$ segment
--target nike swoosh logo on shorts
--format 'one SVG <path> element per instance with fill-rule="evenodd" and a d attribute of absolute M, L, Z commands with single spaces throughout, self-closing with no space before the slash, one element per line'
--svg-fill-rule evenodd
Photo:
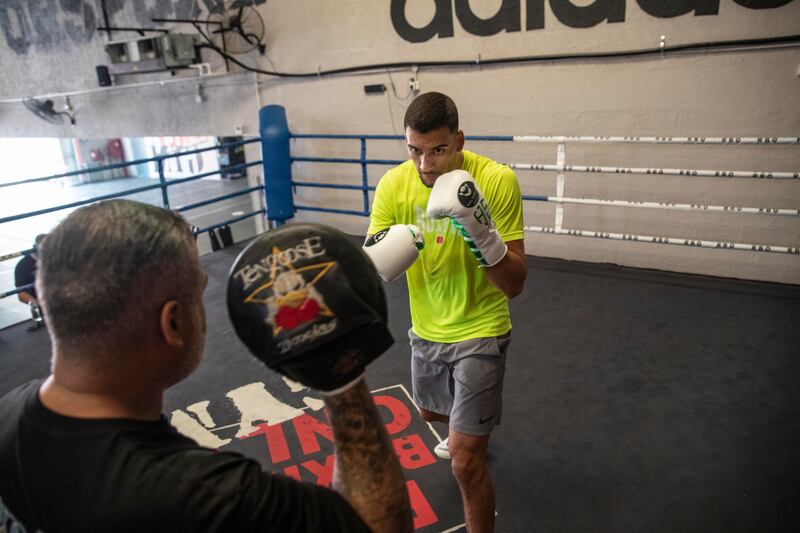
<path fill-rule="evenodd" d="M 481 418 L 479 418 L 479 424 L 484 424 L 488 422 L 493 419 L 494 415 L 491 416 L 485 419 Z"/>

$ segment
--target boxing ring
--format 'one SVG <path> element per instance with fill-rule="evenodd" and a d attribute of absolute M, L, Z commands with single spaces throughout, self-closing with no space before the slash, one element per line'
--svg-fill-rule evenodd
<path fill-rule="evenodd" d="M 597 238 L 659 244 L 682 245 L 718 249 L 731 249 L 761 252 L 800 254 L 800 246 L 784 246 L 765 243 L 744 243 L 693 239 L 679 236 L 656 236 L 598 231 L 589 229 L 571 229 L 564 227 L 563 204 L 576 204 L 684 211 L 734 213 L 800 217 L 800 209 L 788 209 L 763 206 L 757 207 L 711 205 L 704 203 L 686 204 L 591 198 L 574 198 L 564 196 L 565 172 L 721 178 L 772 179 L 799 179 L 800 172 L 785 172 L 769 170 L 689 169 L 630 167 L 590 165 L 574 165 L 566 163 L 566 148 L 568 144 L 589 144 L 716 145 L 728 146 L 743 145 L 800 145 L 800 137 L 651 137 L 543 136 L 467 136 L 465 140 L 474 141 L 556 144 L 556 164 L 539 163 L 503 162 L 514 170 L 556 172 L 557 196 L 522 195 L 523 201 L 556 203 L 556 215 L 552 226 L 524 226 L 525 231 L 580 237 Z M 405 140 L 401 135 L 370 135 L 294 134 L 295 139 L 340 139 L 359 140 L 361 149 L 360 158 L 292 157 L 293 162 L 340 163 L 361 165 L 362 185 L 324 184 L 302 181 L 291 181 L 294 187 L 316 187 L 346 190 L 359 190 L 363 192 L 363 206 L 361 210 L 334 209 L 299 205 L 293 206 L 300 211 L 305 210 L 369 217 L 369 204 L 368 191 L 374 191 L 375 187 L 368 184 L 368 165 L 397 165 L 404 161 L 366 158 L 368 140 Z"/>
<path fill-rule="evenodd" d="M 257 230 L 271 224 L 281 224 L 303 211 L 362 217 L 369 217 L 370 193 L 376 189 L 370 182 L 370 167 L 398 165 L 404 160 L 368 158 L 368 143 L 379 141 L 403 142 L 402 135 L 319 134 L 290 133 L 284 109 L 279 106 L 266 106 L 260 112 L 261 136 L 209 147 L 53 175 L 19 180 L 0 184 L 0 190 L 140 165 L 155 165 L 156 183 L 24 213 L 0 217 L 0 225 L 56 212 L 65 212 L 93 202 L 151 192 L 160 193 L 160 205 L 183 213 L 242 196 L 260 194 L 262 198 L 252 210 L 214 224 L 195 228 L 196 235 L 208 235 L 212 250 L 231 244 L 230 225 L 252 218 L 264 218 Z M 749 145 L 795 147 L 800 146 L 800 137 L 698 137 L 475 135 L 465 137 L 470 142 L 537 144 L 555 146 L 555 162 L 504 161 L 511 168 L 519 171 L 555 174 L 555 195 L 522 194 L 523 201 L 555 205 L 554 221 L 549 225 L 525 225 L 525 232 L 654 244 L 737 250 L 765 253 L 800 255 L 800 244 L 789 246 L 766 242 L 736 242 L 672 235 L 654 235 L 612 232 L 587 228 L 571 228 L 565 221 L 564 206 L 569 204 L 687 212 L 744 214 L 771 217 L 800 217 L 800 210 L 766 206 L 713 205 L 706 202 L 682 203 L 564 196 L 568 173 L 652 176 L 674 176 L 692 178 L 767 180 L 795 180 L 800 178 L 800 171 L 677 168 L 571 164 L 567 158 L 567 147 L 582 145 L 680 145 L 737 147 Z M 238 191 L 178 206 L 171 205 L 169 188 L 227 172 L 239 171 L 260 166 L 268 179 Z M 166 179 L 164 169 L 165 161 L 213 150 L 224 149 L 261 142 L 262 159 L 176 179 Z M 358 166 L 360 170 L 360 183 L 324 183 L 292 178 L 294 166 L 302 163 L 342 164 Z M 360 149 L 359 157 L 319 157 L 292 155 L 291 143 L 300 140 L 334 140 L 357 141 Z M 313 206 L 294 202 L 297 188 L 359 192 L 362 199 L 359 208 Z M 0 262 L 10 261 L 31 253 L 31 248 L 0 254 Z M 1 287 L 0 300 L 26 290 L 30 286 L 17 288 Z M 525 181 L 526 173 L 519 176 L 520 183 Z"/>
<path fill-rule="evenodd" d="M 154 165 L 157 183 L 18 214 L 0 216 L 0 225 L 57 212 L 65 212 L 93 202 L 151 192 L 159 193 L 161 206 L 183 213 L 242 196 L 261 194 L 261 200 L 253 199 L 254 209 L 214 224 L 195 228 L 195 235 L 208 235 L 213 250 L 232 244 L 230 224 L 254 218 L 264 219 L 256 225 L 257 232 L 270 224 L 282 224 L 300 212 L 315 212 L 362 217 L 369 217 L 370 193 L 376 189 L 370 182 L 370 167 L 398 165 L 404 160 L 368 158 L 368 143 L 379 141 L 403 142 L 402 135 L 319 134 L 293 133 L 289 130 L 285 110 L 279 106 L 266 106 L 260 110 L 260 136 L 220 145 L 53 175 L 19 180 L 0 184 L 0 190 L 141 165 Z M 510 168 L 527 172 L 554 173 L 556 195 L 522 194 L 523 202 L 552 204 L 556 207 L 554 219 L 551 225 L 525 225 L 525 232 L 664 245 L 673 245 L 767 253 L 800 255 L 800 244 L 789 246 L 766 242 L 736 242 L 672 235 L 655 235 L 613 232 L 588 228 L 571 228 L 565 221 L 564 206 L 568 204 L 653 210 L 758 215 L 769 217 L 800 217 L 800 210 L 765 206 L 715 205 L 699 200 L 695 203 L 678 203 L 667 201 L 636 201 L 607 198 L 565 197 L 567 173 L 650 176 L 671 176 L 693 178 L 768 180 L 798 180 L 800 171 L 675 168 L 580 164 L 569 164 L 566 147 L 584 145 L 679 145 L 736 147 L 749 145 L 795 147 L 800 146 L 800 137 L 770 137 L 576 136 L 474 135 L 465 137 L 470 142 L 537 144 L 556 146 L 555 162 L 504 161 Z M 268 179 L 238 191 L 178 206 L 171 205 L 169 188 L 227 172 L 239 171 L 260 166 Z M 164 169 L 165 161 L 213 150 L 224 149 L 261 142 L 262 159 L 176 179 L 166 179 Z M 303 163 L 356 165 L 360 168 L 360 183 L 324 183 L 293 178 L 293 167 Z M 359 141 L 359 157 L 320 157 L 292 155 L 292 143 L 300 140 L 332 140 Z M 361 201 L 359 208 L 313 206 L 295 202 L 297 188 L 360 192 Z M 27 249 L 0 254 L 0 263 L 17 259 L 34 251 Z M 31 287 L 0 287 L 0 301 Z M 522 184 L 527 179 L 524 173 L 518 178 Z"/>
<path fill-rule="evenodd" d="M 493 436 L 488 456 L 497 495 L 497 531 L 659 531 L 792 530 L 800 521 L 794 504 L 800 491 L 796 422 L 800 416 L 797 357 L 800 287 L 542 258 L 527 256 L 529 273 L 524 293 L 509 302 L 514 329 L 506 375 L 503 423 Z M 13 214 L 1 213 L 0 226 L 58 215 L 100 199 L 132 197 L 192 215 L 233 200 L 245 200 L 250 209 L 196 226 L 194 233 L 215 251 L 200 257 L 210 280 L 205 294 L 208 328 L 205 359 L 194 375 L 167 391 L 164 413 L 177 428 L 206 445 L 251 456 L 267 469 L 321 484 L 330 483 L 332 446 L 326 438 L 320 399 L 303 388 L 293 388 L 252 358 L 234 335 L 224 304 L 228 270 L 250 234 L 297 217 L 335 217 L 366 229 L 371 195 L 383 168 L 401 163 L 402 135 L 291 133 L 283 109 L 270 105 L 262 111 L 261 135 L 240 142 L 0 185 L 1 191 L 126 166 L 148 164 L 153 170 L 152 184 Z M 491 157 L 491 146 L 517 146 L 520 155 L 504 159 L 519 174 L 526 210 L 548 207 L 525 226 L 526 233 L 579 244 L 588 239 L 600 246 L 619 239 L 641 249 L 673 250 L 662 245 L 711 248 L 710 254 L 798 258 L 797 244 L 773 242 L 618 233 L 582 226 L 565 207 L 622 208 L 639 212 L 723 213 L 737 220 L 796 220 L 798 210 L 768 205 L 727 206 L 724 202 L 637 202 L 603 194 L 580 196 L 565 194 L 576 175 L 702 178 L 724 186 L 727 179 L 797 183 L 798 173 L 776 169 L 706 168 L 593 164 L 581 160 L 580 148 L 601 145 L 718 147 L 758 146 L 797 151 L 799 138 L 467 136 Z M 410 326 L 406 285 L 402 278 L 385 286 L 394 345 L 368 368 L 368 378 L 377 404 L 390 415 L 389 434 L 402 457 L 419 532 L 462 531 L 461 502 L 447 463 L 429 452 L 441 436 L 416 417 L 408 392 L 411 386 L 406 332 Z M 259 159 L 219 170 L 260 170 L 267 179 L 243 184 L 239 190 L 195 201 L 176 195 L 176 186 L 196 187 L 216 171 L 170 180 L 163 171 L 169 159 L 218 148 L 259 143 Z M 0 330 L 0 393 L 49 372 L 50 344 L 45 330 L 27 332 L 19 324 Z M 527 192 L 523 186 L 536 178 L 555 195 Z M 33 250 L 5 252 L 6 264 Z M 317 178 L 318 166 L 342 170 Z M 0 286 L 4 298 L 24 289 Z M 248 224 L 236 240 L 229 228 Z M 528 147 L 537 149 L 537 156 L 525 156 Z M 315 143 L 331 143 L 316 153 Z"/>

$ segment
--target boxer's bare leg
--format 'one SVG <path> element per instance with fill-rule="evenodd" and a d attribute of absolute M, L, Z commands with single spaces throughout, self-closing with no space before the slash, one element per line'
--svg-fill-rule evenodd
<path fill-rule="evenodd" d="M 449 450 L 452 458 L 451 467 L 461 492 L 467 529 L 468 533 L 481 533 L 494 531 L 495 504 L 495 496 L 492 484 L 486 464 L 486 454 L 490 435 L 479 436 L 467 435 L 450 429 L 449 436 Z"/>

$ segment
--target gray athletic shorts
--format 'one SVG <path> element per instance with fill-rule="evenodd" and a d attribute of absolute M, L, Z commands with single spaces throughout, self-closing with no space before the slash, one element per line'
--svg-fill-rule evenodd
<path fill-rule="evenodd" d="M 502 393 L 506 354 L 511 339 L 510 333 L 497 337 L 479 338 L 456 343 L 440 343 L 428 341 L 418 336 L 410 329 L 409 334 L 412 356 L 411 361 L 413 397 L 417 406 L 430 411 L 450 417 L 449 427 L 461 433 L 478 436 L 489 434 L 495 425 L 499 425 L 502 413 Z"/>

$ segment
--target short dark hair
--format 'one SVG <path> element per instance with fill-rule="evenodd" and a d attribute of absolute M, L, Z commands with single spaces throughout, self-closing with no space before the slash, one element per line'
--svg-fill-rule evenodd
<path fill-rule="evenodd" d="M 407 109 L 404 120 L 404 129 L 409 127 L 413 130 L 423 134 L 446 126 L 453 133 L 457 132 L 459 128 L 458 110 L 453 100 L 444 94 L 436 92 L 428 92 L 420 95 L 414 99 Z"/>
<path fill-rule="evenodd" d="M 154 206 L 128 200 L 117 199 L 93 204 L 74 211 L 53 230 L 42 243 L 38 261 L 37 290 L 41 298 L 50 331 L 57 341 L 71 342 L 80 339 L 107 340 L 124 337 L 143 324 L 151 294 L 168 285 L 176 297 L 188 294 L 201 275 L 197 270 L 196 250 L 189 225 L 179 214 Z"/>

